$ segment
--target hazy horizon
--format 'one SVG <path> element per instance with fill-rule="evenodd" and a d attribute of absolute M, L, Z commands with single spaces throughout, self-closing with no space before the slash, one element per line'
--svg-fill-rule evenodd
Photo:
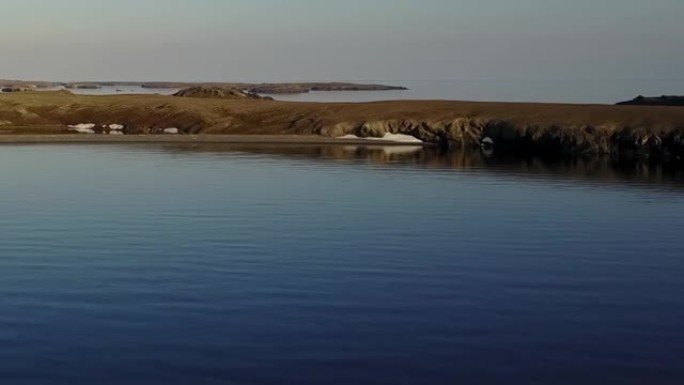
<path fill-rule="evenodd" d="M 456 79 L 460 80 L 629 79 L 681 79 L 680 69 L 684 64 L 684 53 L 681 49 L 680 36 L 684 36 L 684 26 L 679 19 L 684 12 L 684 2 L 673 0 L 635 1 L 543 0 L 491 0 L 485 1 L 431 0 L 427 1 L 393 0 L 331 2 L 307 0 L 238 0 L 230 1 L 208 0 L 186 1 L 118 0 L 6 0 L 2 6 L 5 18 L 0 27 L 0 53 L 3 62 L 0 78 L 61 81 L 234 81 L 419 80 Z"/>

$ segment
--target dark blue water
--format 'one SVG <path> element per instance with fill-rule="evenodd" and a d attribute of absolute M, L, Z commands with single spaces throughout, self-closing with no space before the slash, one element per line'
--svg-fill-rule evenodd
<path fill-rule="evenodd" d="M 684 380 L 684 189 L 679 171 L 641 165 L 617 165 L 609 160 L 543 162 L 536 160 L 488 160 L 478 156 L 429 154 L 418 150 L 398 154 L 396 149 L 310 148 L 218 148 L 62 145 L 63 146 L 0 146 L 0 383 L 5 384 L 658 384 L 681 384 Z"/>

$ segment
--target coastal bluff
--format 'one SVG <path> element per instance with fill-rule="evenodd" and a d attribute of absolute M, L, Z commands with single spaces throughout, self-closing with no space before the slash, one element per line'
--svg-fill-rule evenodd
<path fill-rule="evenodd" d="M 0 134 L 55 134 L 68 133 L 68 127 L 81 124 L 108 125 L 121 125 L 123 134 L 129 135 L 158 133 L 169 127 L 177 128 L 180 134 L 211 135 L 265 135 L 339 137 L 350 135 L 361 137 L 383 137 L 386 133 L 411 135 L 425 142 L 452 147 L 478 147 L 485 144 L 501 150 L 528 153 L 570 154 L 585 153 L 608 154 L 642 154 L 656 156 L 684 156 L 684 109 L 678 107 L 469 102 L 461 101 L 392 101 L 365 103 L 310 103 L 263 100 L 245 97 L 216 98 L 151 95 L 77 95 L 67 92 L 51 92 L 42 91 L 0 94 Z"/>

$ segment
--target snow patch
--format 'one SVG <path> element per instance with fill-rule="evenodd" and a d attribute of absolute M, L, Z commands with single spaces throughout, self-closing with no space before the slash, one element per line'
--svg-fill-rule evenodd
<path fill-rule="evenodd" d="M 171 128 L 167 128 L 163 129 L 163 133 L 166 134 L 178 134 L 179 132 L 179 130 L 177 128 L 173 127 Z"/>
<path fill-rule="evenodd" d="M 386 133 L 382 138 L 372 137 L 362 138 L 351 134 L 342 136 L 337 138 L 338 139 L 371 140 L 377 140 L 397 142 L 404 143 L 423 143 L 423 141 L 411 135 L 399 134 Z"/>
<path fill-rule="evenodd" d="M 124 129 L 124 126 L 120 124 L 110 124 L 109 127 L 110 130 L 113 130 L 120 131 Z"/>
<path fill-rule="evenodd" d="M 73 125 L 69 125 L 70 130 L 76 132 L 86 134 L 93 134 L 95 133 L 94 129 L 96 126 L 96 124 L 89 123 L 87 124 L 83 123 L 81 124 Z"/>
<path fill-rule="evenodd" d="M 388 140 L 397 142 L 414 143 L 423 143 L 423 141 L 415 137 L 410 135 L 400 134 L 396 134 L 386 133 L 382 140 Z"/>

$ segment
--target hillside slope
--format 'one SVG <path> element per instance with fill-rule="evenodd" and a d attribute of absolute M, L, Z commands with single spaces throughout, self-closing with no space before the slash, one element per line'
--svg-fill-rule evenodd
<path fill-rule="evenodd" d="M 295 103 L 244 98 L 224 99 L 139 95 L 86 96 L 62 92 L 26 92 L 14 94 L 0 94 L 0 133 L 59 133 L 67 131 L 67 126 L 85 123 L 100 125 L 121 124 L 126 134 L 141 134 L 158 133 L 169 126 L 187 134 L 319 135 L 334 137 L 349 134 L 380 137 L 389 132 L 412 135 L 426 141 L 461 146 L 479 146 L 486 137 L 497 147 L 531 152 L 584 152 L 607 153 L 617 151 L 633 151 L 657 154 L 682 154 L 684 147 L 684 109 L 674 107 L 584 105 L 464 102 L 456 101 L 394 101 L 367 103 Z"/>

